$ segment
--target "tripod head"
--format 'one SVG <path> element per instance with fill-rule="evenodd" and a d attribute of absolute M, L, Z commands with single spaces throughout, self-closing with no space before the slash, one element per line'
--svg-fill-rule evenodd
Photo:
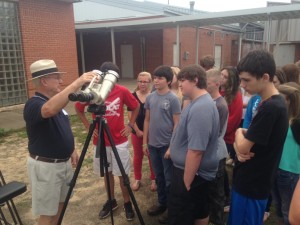
<path fill-rule="evenodd" d="M 105 116 L 106 109 L 106 105 L 104 104 L 96 105 L 98 104 L 90 104 L 87 109 L 87 111 L 93 113 L 98 116 L 99 115 L 103 116 L 104 114 Z"/>

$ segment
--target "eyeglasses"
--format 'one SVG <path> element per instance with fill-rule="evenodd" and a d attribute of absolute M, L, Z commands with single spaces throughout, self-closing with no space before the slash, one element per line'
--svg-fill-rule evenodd
<path fill-rule="evenodd" d="M 62 75 L 60 74 L 51 74 L 53 75 L 49 75 L 44 78 L 52 79 L 50 78 L 58 80 L 62 80 Z"/>
<path fill-rule="evenodd" d="M 143 84 L 149 84 L 151 82 L 147 81 L 137 81 L 138 83 Z"/>

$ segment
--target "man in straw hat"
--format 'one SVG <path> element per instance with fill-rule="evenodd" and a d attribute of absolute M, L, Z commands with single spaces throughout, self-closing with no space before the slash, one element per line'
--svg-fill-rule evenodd
<path fill-rule="evenodd" d="M 30 65 L 32 80 L 36 88 L 36 94 L 26 102 L 24 110 L 24 118 L 29 141 L 28 145 L 29 155 L 27 164 L 32 190 L 32 207 L 34 215 L 39 216 L 38 225 L 56 225 L 66 197 L 69 188 L 68 184 L 72 178 L 72 165 L 76 166 L 79 157 L 74 149 L 74 140 L 67 113 L 63 109 L 68 103 L 68 95 L 73 92 L 77 91 L 80 87 L 94 78 L 95 74 L 91 72 L 85 73 L 61 91 L 62 77 L 63 72 L 59 72 L 54 60 L 39 60 Z"/>

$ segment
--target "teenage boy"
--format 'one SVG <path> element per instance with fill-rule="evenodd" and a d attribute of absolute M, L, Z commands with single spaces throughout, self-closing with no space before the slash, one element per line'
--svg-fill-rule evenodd
<path fill-rule="evenodd" d="M 173 78 L 173 74 L 172 69 L 168 66 L 158 66 L 153 73 L 154 77 L 154 85 L 156 90 L 147 96 L 145 104 L 146 113 L 144 125 L 143 148 L 144 154 L 148 156 L 149 155 L 156 178 L 158 199 L 158 204 L 151 207 L 147 210 L 147 213 L 152 216 L 161 214 L 165 212 L 167 208 L 167 202 L 170 184 L 172 163 L 170 157 L 169 146 L 173 131 L 178 123 L 181 110 L 180 107 L 180 103 L 176 95 L 169 89 Z M 166 214 L 158 221 L 165 223 L 167 218 Z"/>
<path fill-rule="evenodd" d="M 120 85 L 116 84 L 105 101 L 106 111 L 104 116 L 110 129 L 112 137 L 117 149 L 118 154 L 120 158 L 126 174 L 128 175 L 130 171 L 130 155 L 127 136 L 131 133 L 137 116 L 139 111 L 139 104 L 137 101 L 127 88 Z M 109 164 L 108 168 L 111 194 L 112 201 L 110 203 L 109 200 L 104 204 L 102 209 L 99 213 L 99 218 L 104 219 L 110 215 L 110 207 L 114 210 L 119 207 L 115 198 L 114 187 L 114 176 L 118 176 L 121 189 L 124 201 L 124 207 L 126 219 L 129 221 L 133 220 L 134 214 L 128 191 L 124 184 L 123 178 L 114 155 L 111 148 L 108 138 L 105 133 L 105 143 L 107 155 L 107 160 Z M 89 129 L 90 124 L 85 115 L 85 108 L 89 104 L 82 104 L 78 101 L 75 105 L 75 111 L 87 130 Z M 100 168 L 99 159 L 96 155 L 96 147 L 98 140 L 98 132 L 94 132 L 94 137 L 93 141 L 95 152 L 93 165 L 95 174 L 100 175 Z M 99 70 L 104 71 L 112 70 L 120 74 L 118 66 L 111 62 L 104 62 Z M 124 104 L 132 111 L 130 122 L 126 125 L 124 125 Z M 107 186 L 106 179 L 104 179 L 106 189 L 107 191 Z M 94 112 L 92 115 L 95 118 Z"/>
<path fill-rule="evenodd" d="M 224 177 L 226 160 L 228 153 L 224 139 L 224 137 L 227 127 L 227 122 L 229 113 L 227 103 L 225 99 L 221 95 L 219 91 L 222 77 L 221 76 L 221 71 L 216 69 L 211 69 L 206 71 L 207 77 L 207 91 L 211 96 L 215 103 L 219 114 L 220 127 L 218 141 L 217 151 L 217 155 L 219 162 L 218 171 L 215 178 L 211 184 L 210 191 L 210 214 L 209 218 L 210 222 L 216 225 L 224 225 L 224 208 L 225 202 L 224 181 Z"/>
<path fill-rule="evenodd" d="M 239 225 L 243 224 L 252 225 L 259 225 L 263 223 L 263 217 L 269 195 L 274 177 L 281 155 L 288 128 L 288 118 L 286 106 L 284 98 L 279 94 L 272 81 L 276 70 L 275 62 L 272 55 L 268 52 L 263 50 L 255 50 L 246 55 L 239 63 L 237 67 L 241 81 L 241 86 L 250 94 L 258 94 L 261 98 L 261 102 L 251 123 L 248 130 L 240 128 L 236 131 L 234 147 L 237 154 L 238 161 L 235 165 L 233 172 L 233 180 L 232 197 L 228 221 L 228 225 Z"/>
<path fill-rule="evenodd" d="M 191 102 L 182 113 L 178 126 L 173 134 L 170 146 L 171 158 L 174 163 L 171 182 L 170 195 L 168 206 L 168 213 L 169 225 L 207 225 L 209 213 L 209 192 L 211 181 L 215 179 L 218 167 L 217 151 L 219 131 L 219 115 L 215 103 L 206 90 L 206 74 L 204 69 L 198 65 L 192 65 L 184 68 L 180 71 L 178 77 L 183 95 L 189 98 Z"/>

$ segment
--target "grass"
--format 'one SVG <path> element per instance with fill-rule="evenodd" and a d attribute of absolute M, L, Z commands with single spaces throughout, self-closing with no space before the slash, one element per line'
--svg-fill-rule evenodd
<path fill-rule="evenodd" d="M 13 134 L 15 133 L 19 136 L 17 137 L 23 138 L 27 138 L 26 128 L 25 130 L 25 128 L 15 129 L 11 129 L 7 131 L 1 128 L 0 129 L 0 144 L 7 142 L 7 137 L 8 137 Z"/>

